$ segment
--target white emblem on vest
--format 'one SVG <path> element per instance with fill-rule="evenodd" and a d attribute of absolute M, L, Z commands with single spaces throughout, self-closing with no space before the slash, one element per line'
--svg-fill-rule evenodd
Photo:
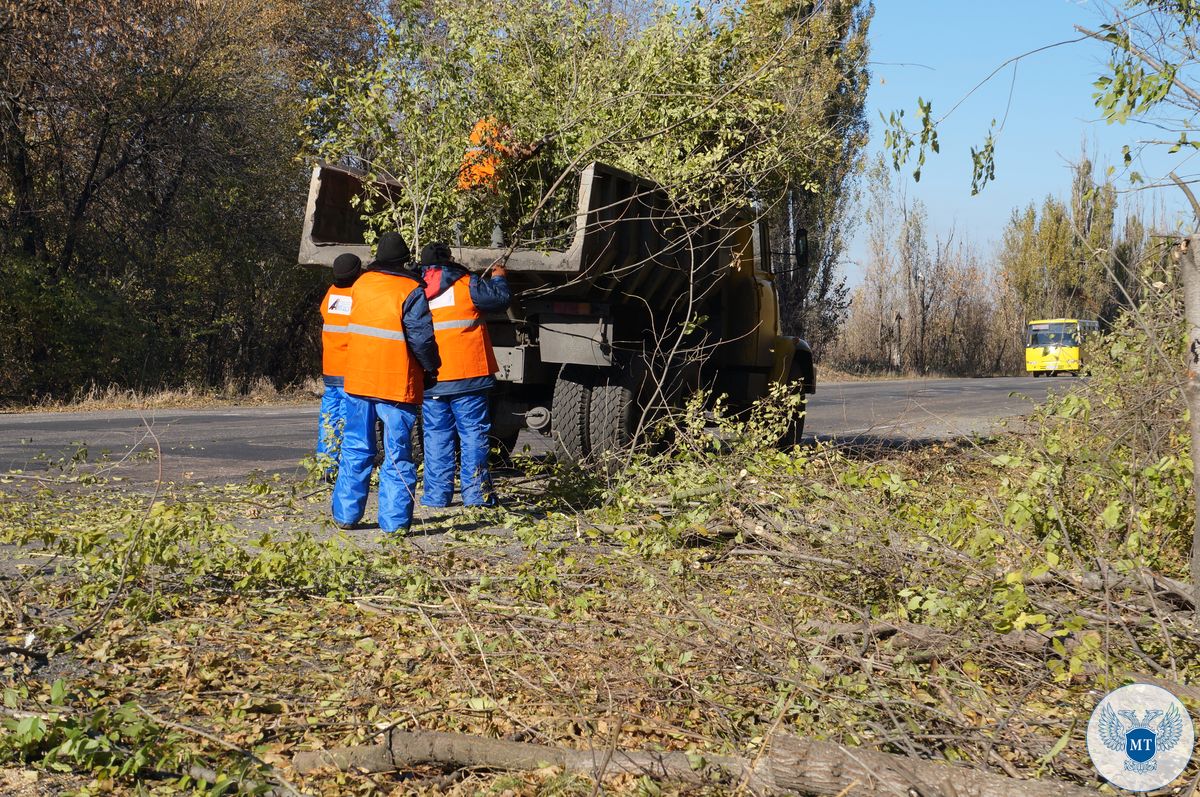
<path fill-rule="evenodd" d="M 453 286 L 428 302 L 430 310 L 455 306 L 455 289 Z"/>
<path fill-rule="evenodd" d="M 352 297 L 348 296 L 334 295 L 330 295 L 327 310 L 330 314 L 347 315 L 351 314 L 352 302 Z"/>

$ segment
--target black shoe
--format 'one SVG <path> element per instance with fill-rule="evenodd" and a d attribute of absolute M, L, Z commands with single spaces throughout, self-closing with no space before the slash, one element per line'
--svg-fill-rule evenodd
<path fill-rule="evenodd" d="M 334 520 L 333 523 L 336 527 L 342 530 L 353 530 L 357 528 L 358 523 L 344 523 Z"/>

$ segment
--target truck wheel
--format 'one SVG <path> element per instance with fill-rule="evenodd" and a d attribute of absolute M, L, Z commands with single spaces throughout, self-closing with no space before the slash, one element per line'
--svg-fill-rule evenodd
<path fill-rule="evenodd" d="M 419 466 L 423 463 L 423 433 L 421 417 L 419 411 L 412 431 L 410 440 L 413 462 Z M 377 419 L 375 425 L 376 454 L 374 461 L 375 467 L 380 467 L 383 463 L 385 457 L 384 436 L 384 425 L 381 419 Z"/>
<path fill-rule="evenodd" d="M 623 369 L 592 388 L 592 393 L 588 427 L 592 451 L 597 453 L 616 452 L 632 444 L 638 418 L 638 407 L 634 389 L 628 376 L 632 369 Z"/>
<path fill-rule="evenodd" d="M 376 451 L 374 461 L 374 465 L 377 469 L 383 464 L 385 456 L 384 435 L 384 425 L 382 420 L 377 417 L 374 428 Z"/>
<path fill-rule="evenodd" d="M 589 414 L 595 380 L 594 369 L 576 365 L 567 364 L 563 366 L 555 383 L 552 399 L 551 416 L 551 433 L 561 454 L 573 460 L 583 460 L 592 450 L 589 438 Z"/>
<path fill-rule="evenodd" d="M 514 403 L 498 390 L 491 397 L 489 404 L 489 412 L 491 423 L 488 444 L 491 455 L 491 460 L 494 464 L 505 466 L 511 465 L 511 456 L 516 447 L 521 430 L 526 427 L 526 416 L 522 413 L 520 422 L 516 421 L 517 414 L 514 410 Z"/>
<path fill-rule="evenodd" d="M 423 427 L 421 414 L 418 411 L 412 430 L 410 440 L 413 463 L 419 466 L 423 465 L 424 456 L 423 437 Z"/>

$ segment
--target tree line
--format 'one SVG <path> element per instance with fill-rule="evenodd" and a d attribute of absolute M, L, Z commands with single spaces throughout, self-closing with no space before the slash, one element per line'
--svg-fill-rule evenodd
<path fill-rule="evenodd" d="M 955 232 L 931 234 L 927 210 L 919 200 L 910 200 L 896 184 L 893 166 L 880 158 L 867 170 L 868 198 L 864 213 L 869 242 L 863 282 L 854 292 L 851 313 L 834 350 L 834 362 L 843 369 L 971 375 L 1021 373 L 1024 365 L 1024 325 L 1031 320 L 1059 317 L 1097 319 L 1105 327 L 1124 309 L 1138 306 L 1143 296 L 1144 272 L 1152 255 L 1147 225 L 1139 208 L 1131 211 L 1118 224 L 1116 191 L 1111 181 L 1097 182 L 1093 163 L 1083 155 L 1073 168 L 1068 200 L 1051 196 L 1013 211 L 993 252 L 985 250 Z"/>
<path fill-rule="evenodd" d="M 0 312 L 8 334 L 0 338 L 0 400 L 69 394 L 92 383 L 148 388 L 170 385 L 242 383 L 265 373 L 287 382 L 311 371 L 310 305 L 319 297 L 320 275 L 296 270 L 294 252 L 305 180 L 298 158 L 307 80 L 314 61 L 361 57 L 369 48 L 367 7 L 350 0 L 216 0 L 4 0 L 0 7 L 0 61 L 5 76 L 0 94 L 0 263 L 6 288 L 0 297 Z"/>
<path fill-rule="evenodd" d="M 849 220 L 847 205 L 867 133 L 863 115 L 870 3 L 862 0 L 821 3 L 767 0 L 689 11 L 642 2 L 592 3 L 569 0 L 480 4 L 457 0 L 212 0 L 0 0 L 0 269 L 6 279 L 0 309 L 8 335 L 0 339 L 0 401 L 67 395 L 93 384 L 149 389 L 179 385 L 246 385 L 264 375 L 282 386 L 318 374 L 316 303 L 328 276 L 294 265 L 310 163 L 318 155 L 397 178 L 425 200 L 417 215 L 402 216 L 414 204 L 363 209 L 376 225 L 435 236 L 489 234 L 495 197 L 455 198 L 452 192 L 429 190 L 458 165 L 473 122 L 486 115 L 501 117 L 528 141 L 544 142 L 544 156 L 515 185 L 534 187 L 510 202 L 531 231 L 529 246 L 549 245 L 562 208 L 541 200 L 561 169 L 577 161 L 600 159 L 660 181 L 684 201 L 751 205 L 777 217 L 779 229 L 814 230 L 811 273 L 782 275 L 790 328 L 830 338 L 846 294 L 836 274 Z M 787 235 L 778 245 L 781 263 L 794 254 Z"/>

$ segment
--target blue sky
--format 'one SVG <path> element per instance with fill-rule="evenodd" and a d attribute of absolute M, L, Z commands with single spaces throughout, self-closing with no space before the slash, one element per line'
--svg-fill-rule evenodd
<path fill-rule="evenodd" d="M 919 183 L 912 182 L 910 167 L 898 176 L 910 198 L 919 199 L 928 207 L 933 232 L 969 238 L 986 254 L 992 254 L 1012 210 L 1051 194 L 1064 198 L 1069 194 L 1071 165 L 1085 148 L 1103 179 L 1106 166 L 1119 167 L 1113 179 L 1119 189 L 1131 188 L 1122 168 L 1121 147 L 1150 134 L 1142 125 L 1106 125 L 1092 103 L 1093 82 L 1106 66 L 1108 51 L 1102 44 L 1091 41 L 1067 44 L 1021 58 L 1015 70 L 1011 64 L 972 94 L 971 89 L 1005 61 L 1046 45 L 1080 37 L 1074 24 L 1095 28 L 1102 20 L 1103 5 L 1090 0 L 878 0 L 870 32 L 872 82 L 867 101 L 872 128 L 869 154 L 882 152 L 884 126 L 878 114 L 902 108 L 912 120 L 918 96 L 931 101 L 936 119 L 964 100 L 940 126 L 941 153 L 928 159 Z M 979 195 L 972 197 L 970 147 L 981 145 L 992 119 L 1001 117 L 1008 116 L 997 138 L 996 179 Z M 1183 204 L 1175 188 L 1122 193 L 1125 206 L 1165 207 L 1171 222 Z M 846 256 L 845 271 L 851 285 L 859 283 L 866 253 L 865 230 L 860 226 Z M 1158 153 L 1145 155 L 1133 167 L 1149 177 L 1163 177 L 1177 159 Z M 1199 158 L 1183 165 L 1184 174 L 1200 168 Z"/>

